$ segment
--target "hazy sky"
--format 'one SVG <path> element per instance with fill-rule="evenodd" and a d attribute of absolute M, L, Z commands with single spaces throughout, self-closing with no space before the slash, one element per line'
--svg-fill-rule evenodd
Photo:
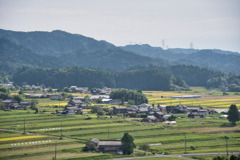
<path fill-rule="evenodd" d="M 146 43 L 155 46 L 162 46 L 162 40 L 165 39 L 165 47 L 174 48 L 189 48 L 191 42 L 193 43 L 193 47 L 199 49 L 210 49 L 217 48 L 227 50 L 240 52 L 240 0 L 0 0 L 0 28 L 3 29 L 21 31 L 50 31 L 60 29 L 72 33 L 77 33 L 100 40 L 105 40 L 116 45 L 126 45 L 132 43 L 144 44 Z"/>

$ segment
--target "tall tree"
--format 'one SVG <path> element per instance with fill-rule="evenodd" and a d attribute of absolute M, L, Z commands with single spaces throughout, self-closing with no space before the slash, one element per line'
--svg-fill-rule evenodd
<path fill-rule="evenodd" d="M 133 141 L 134 141 L 134 138 L 129 134 L 128 133 L 124 133 L 124 135 L 121 140 L 123 147 L 123 154 L 129 155 L 133 153 L 133 149 L 135 148 L 135 145 Z"/>
<path fill-rule="evenodd" d="M 240 115 L 236 105 L 234 104 L 232 104 L 229 108 L 228 114 L 228 118 L 227 119 L 234 125 L 236 125 L 236 122 L 240 120 Z"/>

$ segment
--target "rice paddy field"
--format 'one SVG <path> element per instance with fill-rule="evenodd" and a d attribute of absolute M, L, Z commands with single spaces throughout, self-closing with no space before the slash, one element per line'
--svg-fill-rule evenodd
<path fill-rule="evenodd" d="M 150 104 L 170 105 L 174 105 L 183 104 L 189 106 L 202 106 L 203 108 L 224 109 L 228 108 L 231 104 L 236 104 L 239 108 L 240 104 L 240 93 L 236 92 L 227 92 L 228 95 L 223 95 L 223 92 L 213 90 L 209 91 L 201 87 L 191 87 L 192 91 L 182 91 L 176 92 L 148 91 L 144 91 L 144 94 L 148 97 L 149 103 Z M 196 98 L 174 99 L 170 97 L 174 96 L 180 96 L 182 95 L 201 95 L 201 98 Z"/>
<path fill-rule="evenodd" d="M 158 154 L 182 154 L 185 152 L 184 148 L 185 134 L 186 136 L 186 153 L 222 153 L 226 152 L 226 141 L 223 137 L 228 136 L 228 148 L 229 152 L 238 152 L 240 149 L 240 123 L 233 127 L 229 125 L 228 120 L 219 118 L 219 114 L 208 115 L 205 119 L 190 119 L 185 115 L 176 115 L 176 119 L 177 125 L 172 126 L 164 125 L 161 123 L 147 123 L 141 122 L 141 119 L 118 116 L 109 117 L 109 116 L 98 117 L 92 114 L 82 115 L 55 115 L 50 113 L 56 109 L 61 110 L 66 102 L 60 101 L 60 106 L 58 101 L 45 100 L 39 100 L 38 109 L 46 111 L 36 114 L 31 110 L 22 110 L 0 111 L 0 160 L 31 160 L 35 159 L 42 160 L 53 159 L 56 153 L 57 159 L 81 159 L 86 160 L 122 158 L 127 156 L 119 155 L 113 155 L 94 152 L 81 152 L 85 141 L 95 138 L 100 139 L 113 139 L 111 140 L 121 139 L 124 133 L 127 132 L 133 136 L 137 148 L 142 144 L 159 144 L 150 147 L 151 151 Z M 143 91 L 149 99 L 149 104 L 178 104 L 179 100 L 170 99 L 170 96 L 196 94 L 203 96 L 197 99 L 181 99 L 181 104 L 192 104 L 197 105 L 197 102 L 205 108 L 227 108 L 234 102 L 239 108 L 240 104 L 240 96 L 233 93 L 223 96 L 221 92 L 207 91 L 202 88 L 193 88 L 193 91 L 183 92 L 171 92 L 149 91 Z M 146 156 L 142 153 L 136 152 L 131 156 Z M 180 158 L 169 157 L 167 158 L 151 158 L 154 159 L 182 159 Z M 211 159 L 211 156 L 198 156 L 202 159 Z M 58 108 L 53 107 L 58 103 Z M 85 119 L 90 116 L 92 119 Z M 25 125 L 25 134 L 24 131 L 24 123 Z"/>

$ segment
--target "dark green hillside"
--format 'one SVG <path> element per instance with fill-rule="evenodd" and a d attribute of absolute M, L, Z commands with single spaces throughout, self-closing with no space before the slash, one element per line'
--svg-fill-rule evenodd
<path fill-rule="evenodd" d="M 59 57 L 62 61 L 70 66 L 80 66 L 98 68 L 116 70 L 124 70 L 134 66 L 147 66 L 151 64 L 159 66 L 166 66 L 168 63 L 166 61 L 159 59 L 152 59 L 148 57 L 139 56 L 139 55 L 130 52 L 124 51 L 118 48 L 114 48 L 115 49 L 89 50 L 79 50 L 68 54 L 64 54 Z"/>
<path fill-rule="evenodd" d="M 30 69 L 24 68 L 20 70 L 13 77 L 13 81 L 18 85 L 22 85 L 22 82 L 25 82 L 30 85 L 35 84 L 35 85 L 40 84 L 45 84 L 45 86 L 49 86 L 55 88 L 60 88 L 69 87 L 73 85 L 79 86 L 83 86 L 93 88 L 97 87 L 98 88 L 106 87 L 119 88 L 124 88 L 142 90 L 179 90 L 183 89 L 185 90 L 189 89 L 187 85 L 180 79 L 175 78 L 172 74 L 164 72 L 159 69 L 155 69 L 135 70 L 131 71 L 113 72 L 105 71 L 98 69 L 88 68 L 84 68 L 72 67 L 74 68 L 56 69 Z"/>
<path fill-rule="evenodd" d="M 114 76 L 110 73 L 103 71 L 95 69 L 87 68 L 83 68 L 73 67 L 75 68 L 55 69 L 28 69 L 24 68 L 14 75 L 13 78 L 14 83 L 19 84 L 17 85 L 22 85 L 22 82 L 26 82 L 28 84 L 45 84 L 45 86 L 49 86 L 55 88 L 60 88 L 69 87 L 73 85 L 90 87 L 91 88 L 101 88 L 105 86 L 108 87 L 115 87 L 115 81 Z"/>
<path fill-rule="evenodd" d="M 118 70 L 124 70 L 130 67 L 135 66 L 147 66 L 151 64 L 159 66 L 163 66 L 169 63 L 165 60 L 157 59 L 153 59 L 149 57 L 143 56 L 138 55 L 128 51 L 125 51 L 109 43 L 104 41 L 100 41 L 80 35 L 76 34 L 72 34 L 65 32 L 61 31 L 43 32 L 16 32 L 12 31 L 0 30 L 0 36 L 16 44 L 18 44 L 27 49 L 30 54 L 30 51 L 39 55 L 46 56 L 47 60 L 49 55 L 56 57 L 51 63 L 58 63 L 61 61 L 60 67 L 72 67 L 79 66 L 99 68 L 105 69 Z M 45 61 L 46 65 L 52 65 Z M 13 47 L 12 52 L 16 52 Z M 57 68 L 60 65 L 56 65 Z M 32 56 L 28 57 L 31 58 Z M 5 67 L 8 68 L 9 66 Z"/>
<path fill-rule="evenodd" d="M 165 72 L 159 69 L 142 69 L 140 70 L 134 70 L 125 72 L 121 72 L 116 75 L 116 85 L 120 88 L 138 89 L 143 90 L 174 90 L 174 85 L 172 85 L 177 83 L 173 83 L 174 79 L 173 75 L 167 72 Z M 184 87 L 181 89 L 188 89 L 188 86 L 180 85 L 178 86 Z"/>
<path fill-rule="evenodd" d="M 153 47 L 149 45 L 127 45 L 129 46 L 120 47 L 125 50 L 133 52 L 137 54 L 154 58 L 160 58 L 168 61 L 172 63 L 173 64 L 183 64 L 196 66 L 222 72 L 229 73 L 239 74 L 240 76 L 240 54 L 235 52 L 225 51 L 215 49 L 213 50 L 205 50 L 183 49 L 173 49 L 163 50 L 162 48 L 158 47 Z"/>
<path fill-rule="evenodd" d="M 180 55 L 173 52 L 166 50 L 164 50 L 160 47 L 153 47 L 147 44 L 142 44 L 144 45 L 129 45 L 122 47 L 120 47 L 124 50 L 128 51 L 144 56 L 155 58 L 160 58 L 171 61 L 175 60 L 175 59 Z"/>
<path fill-rule="evenodd" d="M 3 72 L 10 74 L 14 73 L 19 67 L 23 67 L 24 66 L 32 68 L 36 67 L 49 68 L 54 68 L 58 67 L 63 66 L 63 64 L 55 58 L 50 56 L 44 56 L 38 55 L 23 47 L 15 44 L 9 41 L 4 39 L 0 39 L 0 71 Z"/>
<path fill-rule="evenodd" d="M 189 64 L 207 68 L 217 71 L 221 71 L 227 73 L 232 73 L 239 74 L 240 76 L 240 55 L 230 54 L 229 55 L 216 53 L 215 51 L 209 50 L 202 50 L 194 54 L 192 54 L 188 57 L 185 56 L 184 58 L 180 59 L 180 62 L 182 62 L 185 64 Z"/>
<path fill-rule="evenodd" d="M 71 34 L 63 31 L 57 30 L 50 32 L 42 32 L 38 31 L 32 32 L 19 32 L 3 30 L 0 29 L 0 37 L 7 39 L 17 44 L 19 44 L 30 50 L 35 52 L 36 54 L 47 55 L 53 55 L 55 56 L 74 51 L 78 49 L 91 50 L 101 49 L 106 48 L 110 48 L 114 47 L 113 45 L 104 41 L 99 41 L 77 34 Z"/>

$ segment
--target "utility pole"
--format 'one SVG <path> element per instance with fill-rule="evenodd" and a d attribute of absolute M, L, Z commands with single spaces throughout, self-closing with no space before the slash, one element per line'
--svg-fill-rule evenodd
<path fill-rule="evenodd" d="M 24 119 L 24 135 L 26 133 L 25 128 L 25 116 Z"/>
<path fill-rule="evenodd" d="M 62 120 L 61 123 L 61 135 L 60 139 L 62 139 Z"/>
<path fill-rule="evenodd" d="M 54 160 L 57 160 L 56 157 L 57 145 L 57 143 L 55 143 L 55 155 Z"/>
<path fill-rule="evenodd" d="M 187 153 L 186 150 L 186 132 L 185 134 L 185 144 L 184 148 L 185 152 L 183 153 Z"/>
<path fill-rule="evenodd" d="M 228 156 L 228 141 L 229 137 L 225 136 L 224 138 L 226 139 L 226 146 L 227 158 Z"/>

